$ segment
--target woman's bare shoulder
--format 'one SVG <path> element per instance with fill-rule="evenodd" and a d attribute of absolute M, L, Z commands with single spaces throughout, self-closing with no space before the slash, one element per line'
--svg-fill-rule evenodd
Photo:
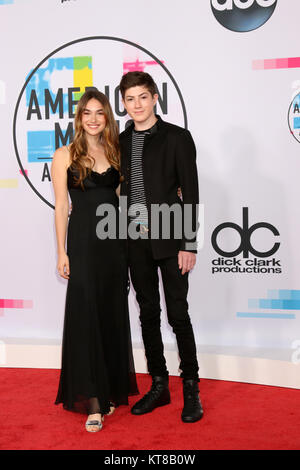
<path fill-rule="evenodd" d="M 55 150 L 53 157 L 53 162 L 61 164 L 66 166 L 67 169 L 70 166 L 71 162 L 70 150 L 69 146 L 62 146 Z"/>

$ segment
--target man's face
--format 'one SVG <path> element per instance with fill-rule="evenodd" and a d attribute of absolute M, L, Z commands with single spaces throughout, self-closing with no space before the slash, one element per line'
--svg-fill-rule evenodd
<path fill-rule="evenodd" d="M 156 103 L 158 98 L 157 94 L 152 95 L 146 87 L 142 86 L 136 86 L 130 88 L 126 90 L 123 102 L 125 108 L 130 117 L 136 122 L 141 123 L 145 122 L 155 114 L 153 109 Z"/>

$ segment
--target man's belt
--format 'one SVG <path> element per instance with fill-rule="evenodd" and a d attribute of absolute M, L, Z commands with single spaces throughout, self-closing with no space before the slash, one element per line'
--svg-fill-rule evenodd
<path fill-rule="evenodd" d="M 147 233 L 148 231 L 149 233 L 149 229 L 147 224 L 137 223 L 138 230 L 142 235 Z"/>

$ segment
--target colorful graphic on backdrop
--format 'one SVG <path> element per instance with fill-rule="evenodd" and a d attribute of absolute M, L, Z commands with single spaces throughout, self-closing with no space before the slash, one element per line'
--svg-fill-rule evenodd
<path fill-rule="evenodd" d="M 278 58 L 268 59 L 252 60 L 252 69 L 257 71 L 262 70 L 270 70 L 283 69 L 300 68 L 300 57 L 290 57 L 286 58 Z M 300 92 L 297 92 L 289 106 L 288 113 L 288 123 L 290 131 L 294 138 L 300 143 Z"/>
<path fill-rule="evenodd" d="M 242 318 L 254 318 L 277 319 L 296 319 L 296 315 L 293 313 L 285 313 L 285 311 L 296 310 L 300 311 L 300 290 L 288 290 L 284 289 L 276 290 L 268 290 L 267 294 L 267 298 L 259 299 L 248 299 L 248 308 L 253 309 L 266 310 L 266 309 L 282 311 L 278 313 L 274 312 L 271 313 L 263 311 L 257 312 L 237 312 L 237 317 Z"/>
<path fill-rule="evenodd" d="M 0 188 L 17 188 L 18 186 L 18 179 L 14 178 L 7 178 L 5 179 L 0 179 Z"/>
<path fill-rule="evenodd" d="M 33 301 L 31 300 L 17 299 L 0 299 L 0 316 L 4 316 L 4 309 L 32 309 L 33 307 Z"/>
<path fill-rule="evenodd" d="M 74 116 L 74 106 L 88 87 L 93 87 L 92 68 L 92 57 L 74 57 L 49 59 L 46 67 L 41 67 L 34 73 L 26 87 L 26 104 L 28 109 L 27 120 L 31 120 L 35 113 L 39 120 L 42 120 L 42 109 L 44 109 L 45 115 L 45 119 L 49 119 L 50 114 L 54 115 L 58 112 L 59 118 L 69 115 L 70 117 Z M 41 130 L 27 131 L 28 162 L 51 161 L 55 149 L 60 146 L 60 141 L 64 141 L 66 137 L 71 139 L 70 130 L 60 128 L 59 124 L 55 123 L 55 129 L 51 130 Z M 68 93 L 64 92 L 63 88 L 58 88 L 56 93 L 53 91 L 52 80 L 60 81 L 59 75 L 69 71 L 72 71 L 73 79 L 72 87 L 68 87 Z M 60 82 L 63 83 L 63 76 Z"/>
<path fill-rule="evenodd" d="M 280 69 L 299 68 L 300 66 L 300 57 L 292 57 L 288 58 L 281 58 L 265 59 L 253 60 L 252 63 L 252 69 L 255 70 L 263 70 Z"/>

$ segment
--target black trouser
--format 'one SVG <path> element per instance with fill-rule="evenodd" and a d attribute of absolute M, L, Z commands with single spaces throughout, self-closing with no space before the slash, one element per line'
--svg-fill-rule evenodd
<path fill-rule="evenodd" d="M 188 311 L 187 295 L 188 291 L 188 273 L 182 275 L 179 269 L 177 256 L 158 260 L 153 259 L 150 240 L 140 238 L 136 240 L 129 240 L 129 261 L 131 281 L 136 292 L 136 296 L 140 309 L 140 318 L 145 352 L 150 376 L 166 376 L 168 373 L 163 352 L 163 345 L 160 327 L 161 321 L 160 314 L 161 310 L 160 305 L 158 266 L 161 271 L 167 311 L 168 320 L 176 336 L 180 359 L 181 378 L 198 380 L 198 367 L 194 335 Z"/>

